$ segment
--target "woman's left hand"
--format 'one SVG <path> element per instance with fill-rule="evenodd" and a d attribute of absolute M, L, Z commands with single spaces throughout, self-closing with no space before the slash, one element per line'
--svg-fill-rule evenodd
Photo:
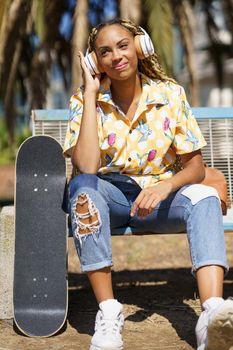
<path fill-rule="evenodd" d="M 168 182 L 164 181 L 158 184 L 158 185 L 143 189 L 142 190 L 136 199 L 131 209 L 131 213 L 129 214 L 133 217 L 137 212 L 139 218 L 144 218 L 150 214 L 161 201 L 166 199 L 172 192 L 173 186 L 171 182 Z"/>
<path fill-rule="evenodd" d="M 205 176 L 205 170 L 200 150 L 197 150 L 190 153 L 180 155 L 183 167 L 183 169 L 178 172 L 170 178 L 160 182 L 156 185 L 142 190 L 136 199 L 131 209 L 131 213 L 129 214 L 133 217 L 137 213 L 140 218 L 144 218 L 150 214 L 160 202 L 166 199 L 171 193 L 176 191 L 183 186 L 187 184 L 193 184 L 202 182 Z"/>

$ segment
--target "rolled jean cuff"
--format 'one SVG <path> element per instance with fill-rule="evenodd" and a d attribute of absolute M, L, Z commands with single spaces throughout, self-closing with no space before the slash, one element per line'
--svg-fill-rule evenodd
<path fill-rule="evenodd" d="M 106 260 L 102 261 L 98 263 L 86 265 L 81 265 L 81 272 L 89 272 L 101 269 L 106 267 L 110 267 L 113 266 L 112 260 Z"/>
<path fill-rule="evenodd" d="M 201 268 L 204 267 L 209 266 L 213 266 L 213 265 L 222 267 L 224 270 L 224 275 L 226 276 L 229 270 L 229 265 L 228 267 L 227 263 L 220 260 L 208 260 L 203 262 L 202 262 L 193 266 L 191 271 L 194 276 L 196 276 L 196 271 Z"/>

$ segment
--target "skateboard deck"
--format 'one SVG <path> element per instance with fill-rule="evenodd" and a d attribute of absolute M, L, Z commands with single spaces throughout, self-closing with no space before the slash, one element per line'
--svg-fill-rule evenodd
<path fill-rule="evenodd" d="M 66 214 L 63 209 L 64 197 L 66 182 L 65 160 L 62 154 L 62 149 L 59 143 L 52 137 L 43 135 L 29 137 L 21 146 L 17 154 L 16 163 L 15 206 L 15 254 L 14 277 L 14 290 L 13 303 L 15 324 L 20 331 L 29 336 L 48 337 L 59 331 L 65 323 L 67 312 L 68 297 L 67 274 L 67 235 L 66 230 L 67 222 Z"/>

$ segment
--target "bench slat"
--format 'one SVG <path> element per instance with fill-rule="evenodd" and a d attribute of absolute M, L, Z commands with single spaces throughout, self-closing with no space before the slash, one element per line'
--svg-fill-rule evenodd
<path fill-rule="evenodd" d="M 192 109 L 193 113 L 197 119 L 232 119 L 233 117 L 233 107 L 193 107 Z M 32 114 L 34 121 L 67 121 L 69 116 L 69 110 L 67 109 L 53 109 L 43 110 L 35 109 Z"/>

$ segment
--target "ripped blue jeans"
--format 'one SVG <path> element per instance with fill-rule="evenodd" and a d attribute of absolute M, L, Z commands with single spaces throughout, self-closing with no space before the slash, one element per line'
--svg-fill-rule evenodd
<path fill-rule="evenodd" d="M 193 271 L 201 267 L 209 265 L 220 265 L 227 271 L 226 253 L 221 208 L 219 200 L 216 195 L 215 190 L 210 187 L 202 185 L 188 185 L 171 194 L 167 199 L 159 203 L 153 212 L 147 217 L 142 219 L 137 216 L 130 217 L 130 211 L 132 204 L 140 192 L 140 187 L 126 182 L 122 183 L 118 186 L 93 174 L 80 174 L 71 180 L 69 186 L 69 210 L 71 217 L 72 230 L 81 265 L 81 271 L 86 272 L 92 271 L 107 267 L 112 266 L 111 230 L 123 226 L 137 227 L 141 232 L 172 233 L 187 232 Z"/>

